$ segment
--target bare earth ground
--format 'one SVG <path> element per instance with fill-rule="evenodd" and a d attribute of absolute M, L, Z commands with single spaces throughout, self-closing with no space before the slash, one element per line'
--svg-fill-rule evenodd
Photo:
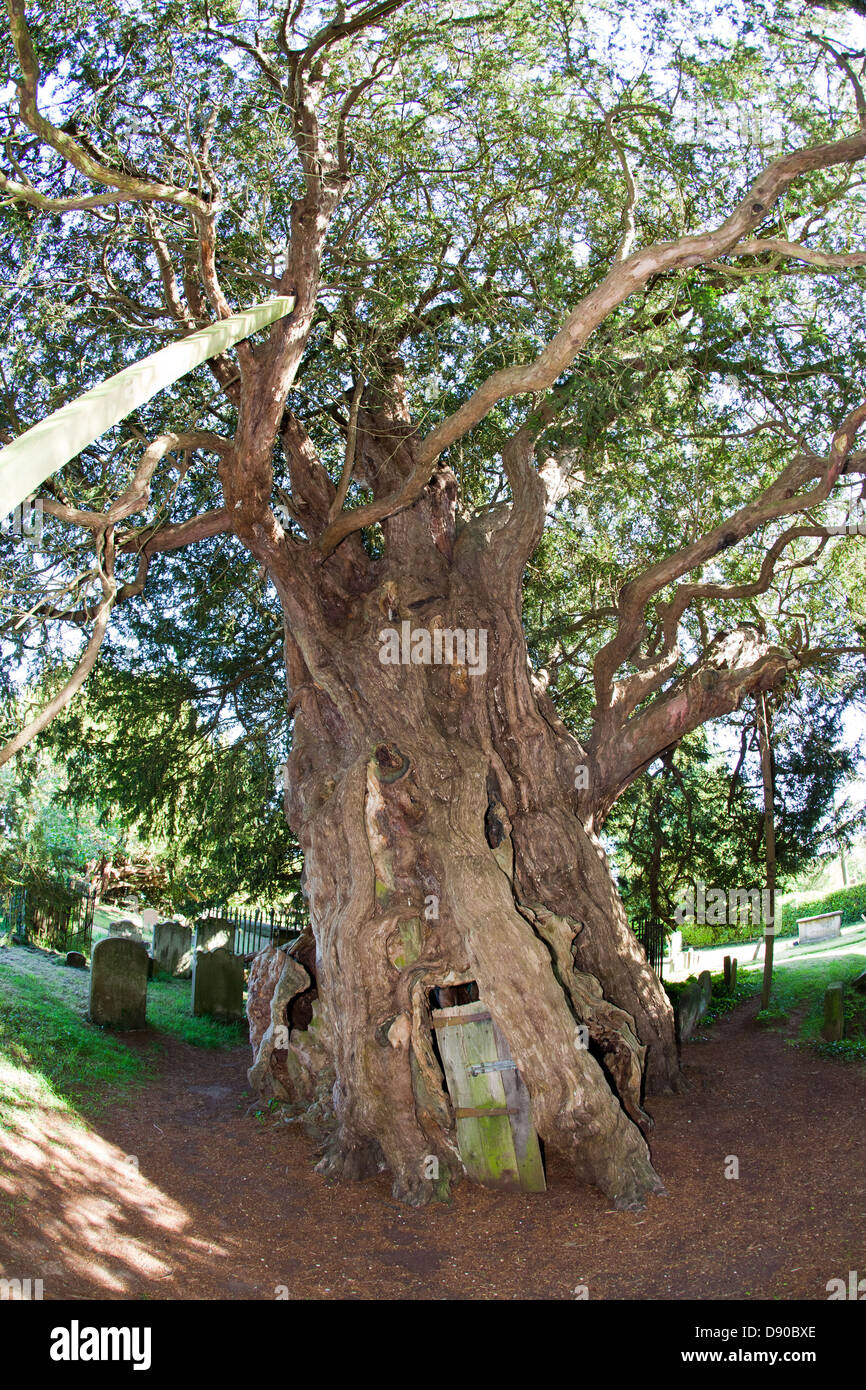
<path fill-rule="evenodd" d="M 547 1196 L 510 1195 L 461 1184 L 451 1205 L 412 1210 L 393 1203 L 385 1177 L 358 1184 L 332 1185 L 313 1171 L 314 1149 L 297 1127 L 247 1115 L 248 1048 L 205 1052 L 165 1036 L 159 1076 L 133 1099 L 82 1127 L 62 1110 L 34 1109 L 16 1132 L 0 1132 L 0 1270 L 8 1277 L 42 1277 L 45 1298 L 136 1299 L 370 1298 L 569 1299 L 585 1284 L 590 1299 L 827 1299 L 826 1281 L 866 1270 L 866 1071 L 789 1047 L 781 1036 L 754 1027 L 755 1000 L 715 1026 L 709 1040 L 684 1048 L 688 1093 L 649 1102 L 656 1121 L 652 1155 L 671 1196 L 651 1199 L 643 1214 L 614 1212 L 600 1192 L 579 1185 L 555 1162 L 549 1166 Z M 739 1157 L 739 1180 L 724 1178 L 727 1156 Z"/>

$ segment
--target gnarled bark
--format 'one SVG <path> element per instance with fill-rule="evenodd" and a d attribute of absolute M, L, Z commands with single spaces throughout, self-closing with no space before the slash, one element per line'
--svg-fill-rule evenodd
<path fill-rule="evenodd" d="M 472 983 L 501 1030 L 530 1094 L 533 1120 L 547 1150 L 563 1153 L 577 1175 L 600 1186 L 618 1206 L 636 1206 L 663 1186 L 653 1169 L 645 1137 L 652 1124 L 641 1103 L 646 1076 L 658 1089 L 678 1085 L 679 1072 L 671 1006 L 625 919 L 601 845 L 576 812 L 575 769 L 586 754 L 558 720 L 529 667 L 520 613 L 519 569 L 489 565 L 489 538 L 456 530 L 447 474 L 433 480 L 420 504 L 387 523 L 400 531 L 402 568 L 380 566 L 365 594 L 346 596 L 338 642 L 318 632 L 291 650 L 295 723 L 286 807 L 302 848 L 315 945 L 314 973 L 320 1038 L 328 1041 L 321 1074 L 333 1079 L 322 1171 L 355 1177 L 388 1168 L 398 1197 L 415 1204 L 444 1193 L 462 1171 L 453 1115 L 431 1028 L 431 990 Z M 308 976 L 289 955 L 281 970 L 267 958 L 258 963 L 250 987 L 251 1011 L 262 1017 L 262 995 L 271 1000 L 266 1029 L 255 1030 L 256 1059 L 250 1079 L 304 1104 L 314 1098 L 322 1120 L 322 1090 L 299 1064 L 306 1029 L 290 1023 L 290 1001 L 308 987 Z M 383 663 L 384 631 L 464 631 L 486 633 L 486 662 L 456 661 Z M 267 1050 L 279 1024 L 290 1028 L 285 1051 Z"/>

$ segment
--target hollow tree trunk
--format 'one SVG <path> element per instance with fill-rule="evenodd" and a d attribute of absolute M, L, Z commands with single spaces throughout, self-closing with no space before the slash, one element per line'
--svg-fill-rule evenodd
<path fill-rule="evenodd" d="M 418 505 L 387 522 L 388 553 L 403 556 L 401 572 L 383 564 L 381 581 L 347 605 L 337 641 L 286 642 L 295 721 L 286 806 L 303 851 L 315 950 L 305 964 L 271 957 L 251 983 L 251 1011 L 256 1012 L 254 1084 L 313 1108 L 324 1142 L 323 1172 L 355 1177 L 390 1169 L 396 1196 L 414 1204 L 442 1194 L 461 1172 L 453 1115 L 431 1030 L 431 990 L 472 982 L 503 1033 L 530 1094 L 534 1124 L 547 1149 L 564 1153 L 578 1177 L 598 1185 L 618 1206 L 640 1206 L 647 1193 L 662 1191 L 644 1138 L 651 1124 L 640 1103 L 644 1079 L 656 1090 L 677 1086 L 679 1075 L 671 1007 L 627 922 L 600 843 L 577 814 L 576 771 L 585 756 L 530 670 L 520 614 L 520 564 L 491 564 L 488 538 L 436 525 L 443 512 L 441 476 Z M 403 636 L 405 622 L 411 632 L 486 632 L 486 662 L 392 663 L 382 661 L 389 628 Z M 292 1000 L 316 992 L 308 1027 L 292 1023 Z"/>

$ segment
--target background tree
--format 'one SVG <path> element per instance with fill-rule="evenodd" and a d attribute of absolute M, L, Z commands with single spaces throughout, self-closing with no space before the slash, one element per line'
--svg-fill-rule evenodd
<path fill-rule="evenodd" d="M 863 252 L 858 244 L 866 116 L 855 51 L 805 30 L 802 5 L 744 6 L 723 19 L 700 9 L 631 10 L 641 39 L 626 43 L 617 7 L 511 3 L 453 14 L 426 0 L 318 7 L 213 3 L 32 7 L 10 0 L 6 60 L 18 90 L 6 116 L 3 250 L 11 267 L 6 405 L 11 435 L 127 358 L 268 291 L 296 296 L 294 313 L 137 413 L 45 487 L 45 543 L 11 565 L 8 641 L 30 683 L 45 669 L 78 683 L 117 617 L 177 592 L 194 543 L 215 566 L 242 553 L 238 604 L 259 574 L 282 617 L 291 747 L 287 810 L 301 849 L 316 943 L 285 963 L 278 999 L 315 987 L 316 1062 L 295 1028 L 286 1051 L 257 1059 L 264 1084 L 329 1111 L 323 1170 L 352 1177 L 386 1166 L 398 1197 L 423 1202 L 460 1172 L 451 1110 L 431 1037 L 430 990 L 472 981 L 498 1021 L 531 1094 L 533 1119 L 545 1142 L 624 1207 L 661 1188 L 647 1151 L 641 1089 L 679 1084 L 671 1007 L 631 934 L 598 837 L 615 800 L 671 745 L 817 658 L 790 606 L 799 571 L 824 566 L 848 536 L 827 514 L 831 493 L 862 479 Z M 595 525 L 605 564 L 583 566 L 590 606 L 570 618 L 580 652 L 560 662 L 570 726 L 530 659 L 552 618 L 543 596 L 522 624 L 522 575 L 540 545 L 578 549 Z M 382 631 L 406 623 L 426 633 L 485 632 L 487 664 L 382 664 Z M 766 118 L 760 132 L 741 124 L 744 92 Z M 852 614 L 844 614 L 845 646 L 859 646 Z"/>
<path fill-rule="evenodd" d="M 703 728 L 670 749 L 619 799 L 605 826 L 619 871 L 619 888 L 631 921 L 649 916 L 673 929 L 682 893 L 699 882 L 726 890 L 764 888 L 766 869 L 761 801 L 762 781 L 754 703 L 750 702 L 728 720 L 728 753 L 712 747 Z M 845 743 L 842 715 L 862 698 L 862 675 L 856 684 L 836 681 L 835 692 L 825 680 L 799 692 L 791 685 L 774 698 L 772 746 L 775 790 L 776 863 L 779 888 L 785 892 L 805 869 L 834 857 L 863 831 L 862 807 L 836 810 L 840 793 L 855 778 L 858 768 L 857 750 Z M 720 939 L 726 938 L 725 926 L 714 928 Z"/>

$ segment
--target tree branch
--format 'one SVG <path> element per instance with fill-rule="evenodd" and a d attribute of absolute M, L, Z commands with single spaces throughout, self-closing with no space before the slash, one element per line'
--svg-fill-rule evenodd
<path fill-rule="evenodd" d="M 68 706 L 92 670 L 105 637 L 116 594 L 116 582 L 114 576 L 114 554 L 112 534 L 110 530 L 97 538 L 97 560 L 103 592 L 103 601 L 97 614 L 92 633 L 80 658 L 65 685 L 31 721 L 0 749 L 0 766 L 4 765 L 51 723 L 58 713 Z"/>
<path fill-rule="evenodd" d="M 675 241 L 656 243 L 613 265 L 599 285 L 576 306 L 556 335 L 533 361 L 500 369 L 487 378 L 460 407 L 416 445 L 414 470 L 393 494 L 336 517 L 319 541 L 323 555 L 329 554 L 352 531 L 371 524 L 411 504 L 427 484 L 439 454 L 484 419 L 498 401 L 511 396 L 549 389 L 575 358 L 595 330 L 617 306 L 654 277 L 672 270 L 696 267 L 728 253 L 761 223 L 787 187 L 800 175 L 862 159 L 866 153 L 866 131 L 844 139 L 794 151 L 773 161 L 757 178 L 729 216 L 713 231 L 683 236 Z"/>

